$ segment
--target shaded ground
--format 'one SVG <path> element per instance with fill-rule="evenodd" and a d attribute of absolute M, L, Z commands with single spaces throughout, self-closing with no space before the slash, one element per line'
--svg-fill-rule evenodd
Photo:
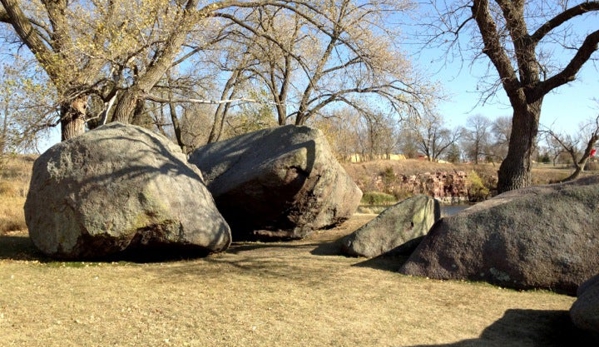
<path fill-rule="evenodd" d="M 393 271 L 399 260 L 387 259 L 366 260 L 337 256 L 335 240 L 366 222 L 374 216 L 358 215 L 341 228 L 317 233 L 305 240 L 287 243 L 237 243 L 226 253 L 201 259 L 151 263 L 116 262 L 106 263 L 59 262 L 49 261 L 38 255 L 23 232 L 0 237 L 0 340 L 3 346 L 345 346 L 576 346 L 593 345 L 571 326 L 567 311 L 575 298 L 544 292 L 519 292 L 466 282 L 445 282 L 402 276 Z"/>

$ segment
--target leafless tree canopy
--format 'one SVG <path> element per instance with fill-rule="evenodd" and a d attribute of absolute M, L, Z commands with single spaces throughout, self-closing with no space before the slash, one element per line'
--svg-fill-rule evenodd
<path fill-rule="evenodd" d="M 499 192 L 528 186 L 531 181 L 531 162 L 538 131 L 543 98 L 549 92 L 576 79 L 576 75 L 583 66 L 597 57 L 595 53 L 599 42 L 599 21 L 596 16 L 599 11 L 599 1 L 554 1 L 466 0 L 454 1 L 434 0 L 429 3 L 434 20 L 430 20 L 425 27 L 425 42 L 445 47 L 451 54 L 466 62 L 485 58 L 489 63 L 489 73 L 481 88 L 483 102 L 503 88 L 513 109 L 512 128 L 508 153 L 499 170 Z"/>
<path fill-rule="evenodd" d="M 388 16 L 414 9 L 409 1 L 378 0 L 374 1 L 334 0 L 320 1 L 245 0 L 233 1 L 106 0 L 86 1 L 48 0 L 0 0 L 0 34 L 4 44 L 0 51 L 12 60 L 20 59 L 37 68 L 36 75 L 30 74 L 32 80 L 52 86 L 53 104 L 38 116 L 38 124 L 49 126 L 60 124 L 64 140 L 81 133 L 87 127 L 92 128 L 112 120 L 154 127 L 159 131 L 173 136 L 182 147 L 193 147 L 181 128 L 195 111 L 205 122 L 205 141 L 215 141 L 221 138 L 231 126 L 239 128 L 241 112 L 269 114 L 280 124 L 290 123 L 304 124 L 313 117 L 344 104 L 370 116 L 383 113 L 397 118 L 417 116 L 430 112 L 439 93 L 438 87 L 424 78 L 402 53 L 400 32 L 388 22 Z M 191 104 L 211 105 L 200 111 Z M 31 93 L 30 97 L 46 100 L 44 96 Z"/>
<path fill-rule="evenodd" d="M 593 120 L 589 120 L 581 125 L 577 134 L 573 135 L 560 132 L 549 127 L 543 127 L 541 131 L 547 142 L 553 150 L 554 159 L 554 165 L 556 157 L 563 153 L 567 154 L 571 159 L 574 169 L 573 173 L 562 181 L 569 181 L 578 178 L 584 170 L 587 163 L 591 156 L 592 151 L 599 140 L 599 115 Z"/>

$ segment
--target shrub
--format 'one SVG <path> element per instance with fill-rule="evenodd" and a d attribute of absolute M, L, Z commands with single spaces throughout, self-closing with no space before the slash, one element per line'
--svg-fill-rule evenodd
<path fill-rule="evenodd" d="M 599 171 L 599 163 L 597 162 L 587 162 L 584 169 L 587 171 Z"/>
<path fill-rule="evenodd" d="M 362 204 L 373 205 L 389 205 L 393 204 L 397 202 L 396 198 L 392 195 L 384 193 L 371 191 L 372 192 L 367 192 L 363 194 L 362 201 L 361 199 Z"/>
<path fill-rule="evenodd" d="M 483 182 L 483 181 L 476 171 L 471 171 L 468 176 L 468 180 L 469 186 L 468 193 L 470 201 L 482 201 L 488 198 L 490 194 L 490 190 Z"/>
<path fill-rule="evenodd" d="M 411 191 L 403 189 L 397 189 L 393 191 L 393 196 L 395 197 L 396 201 L 401 201 L 409 198 L 415 195 L 414 194 L 412 191 Z"/>
<path fill-rule="evenodd" d="M 396 176 L 393 168 L 394 167 L 388 166 L 381 172 L 380 173 L 381 177 L 386 188 L 392 185 L 396 180 Z"/>

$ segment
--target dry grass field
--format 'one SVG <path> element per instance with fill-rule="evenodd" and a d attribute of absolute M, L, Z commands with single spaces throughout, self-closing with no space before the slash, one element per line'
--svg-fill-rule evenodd
<path fill-rule="evenodd" d="M 567 312 L 575 298 L 542 291 L 517 292 L 479 283 L 429 280 L 404 276 L 396 272 L 403 259 L 360 259 L 338 256 L 336 240 L 370 220 L 375 215 L 357 215 L 339 228 L 314 233 L 305 240 L 283 243 L 238 243 L 225 253 L 204 258 L 145 263 L 128 260 L 100 263 L 51 261 L 37 253 L 24 230 L 0 232 L 0 346 L 7 346 L 372 346 L 596 346 L 585 335 L 572 327 Z"/>

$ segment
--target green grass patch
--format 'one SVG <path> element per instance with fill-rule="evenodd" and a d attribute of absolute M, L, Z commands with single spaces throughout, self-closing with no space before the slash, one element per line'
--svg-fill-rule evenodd
<path fill-rule="evenodd" d="M 397 203 L 397 198 L 393 195 L 380 192 L 365 192 L 362 198 L 361 203 L 365 205 L 391 205 Z"/>

